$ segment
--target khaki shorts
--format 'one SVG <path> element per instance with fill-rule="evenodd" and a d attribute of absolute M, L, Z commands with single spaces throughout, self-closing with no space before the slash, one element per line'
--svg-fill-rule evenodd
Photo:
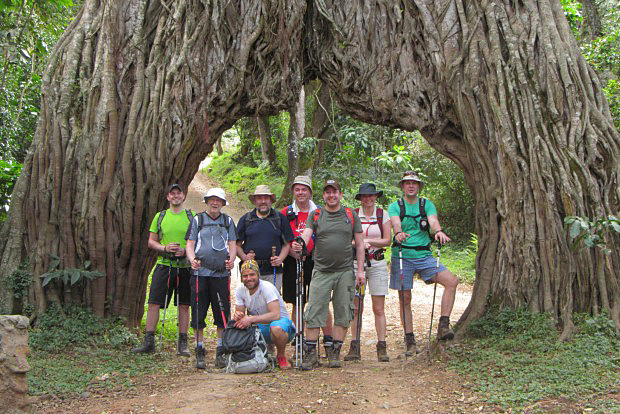
<path fill-rule="evenodd" d="M 334 313 L 334 324 L 340 326 L 347 328 L 353 318 L 354 311 L 355 277 L 352 269 L 338 272 L 330 272 L 330 273 L 319 271 L 315 268 L 312 274 L 312 279 L 310 284 L 309 297 L 304 316 L 307 328 L 318 328 L 326 326 L 327 322 L 327 317 L 330 299 L 332 302 Z"/>
<path fill-rule="evenodd" d="M 390 277 L 387 266 L 386 260 L 377 261 L 373 259 L 371 262 L 371 267 L 365 267 L 364 270 L 370 295 L 375 296 L 387 296 L 389 290 L 388 288 Z M 355 260 L 353 269 L 357 269 L 357 263 Z"/>

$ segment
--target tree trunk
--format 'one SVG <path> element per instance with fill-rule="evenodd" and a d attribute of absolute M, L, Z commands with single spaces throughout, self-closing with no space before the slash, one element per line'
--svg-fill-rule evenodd
<path fill-rule="evenodd" d="M 276 159 L 276 155 L 275 150 L 271 136 L 269 124 L 269 116 L 256 116 L 256 122 L 260 138 L 261 144 L 262 158 L 263 162 L 267 162 L 271 168 L 277 168 Z"/>
<path fill-rule="evenodd" d="M 10 235 L 2 249 L 0 270 L 1 314 L 12 311 L 12 296 L 6 285 L 6 275 L 28 256 L 36 278 L 32 296 L 36 301 L 38 311 L 44 311 L 50 290 L 41 288 L 39 275 L 48 269 L 51 254 L 61 256 L 65 268 L 78 268 L 86 259 L 107 276 L 86 284 L 82 301 L 99 315 L 121 315 L 131 327 L 138 323 L 142 314 L 148 273 L 155 257 L 147 248 L 148 228 L 155 213 L 165 207 L 164 187 L 174 182 L 189 184 L 201 161 L 211 150 L 218 137 L 238 119 L 262 111 L 274 113 L 287 108 L 296 101 L 301 82 L 301 29 L 306 6 L 305 1 L 272 2 L 179 0 L 172 2 L 137 0 L 120 2 L 108 0 L 87 0 L 75 20 L 65 33 L 50 56 L 44 80 L 40 118 L 33 144 L 13 194 L 11 208 L 6 225 Z"/>
<path fill-rule="evenodd" d="M 280 208 L 286 206 L 291 202 L 293 195 L 291 187 L 295 177 L 299 174 L 300 159 L 299 146 L 299 141 L 304 138 L 305 130 L 305 92 L 304 87 L 300 87 L 298 99 L 294 106 L 289 109 L 290 121 L 288 132 L 288 142 L 287 149 L 288 159 L 287 180 L 280 196 L 276 202 L 275 207 Z"/>
<path fill-rule="evenodd" d="M 312 115 L 312 136 L 316 138 L 317 142 L 317 148 L 314 160 L 314 167 L 315 169 L 319 167 L 323 159 L 323 155 L 326 142 L 331 134 L 333 133 L 332 120 L 334 114 L 331 111 L 331 98 L 329 88 L 325 83 L 321 83 L 318 91 L 315 96 L 315 100 L 314 111 Z"/>
<path fill-rule="evenodd" d="M 130 325 L 136 324 L 142 312 L 147 270 L 153 261 L 146 248 L 148 225 L 155 212 L 164 207 L 163 188 L 172 181 L 188 182 L 219 135 L 242 116 L 275 113 L 298 102 L 302 81 L 317 77 L 326 83 L 343 109 L 360 120 L 410 130 L 419 129 L 430 144 L 461 167 L 474 196 L 479 249 L 473 298 L 461 321 L 462 328 L 493 304 L 549 312 L 564 323 L 566 336 L 572 330 L 571 312 L 608 312 L 620 328 L 620 242 L 617 236 L 608 237 L 609 257 L 591 248 L 572 253 L 562 223 L 566 215 L 601 217 L 620 211 L 620 134 L 615 130 L 598 78 L 580 54 L 558 0 L 443 0 L 354 2 L 330 1 L 213 1 L 179 0 L 172 2 L 137 0 L 122 2 L 87 0 L 80 14 L 57 45 L 45 77 L 40 121 L 33 145 L 14 191 L 7 227 L 11 235 L 2 248 L 0 291 L 7 299 L 6 277 L 27 255 L 37 277 L 49 267 L 50 253 L 62 256 L 64 267 L 77 267 L 87 259 L 107 276 L 87 285 L 83 300 L 97 312 L 125 316 Z M 36 276 L 32 295 L 43 310 L 46 295 Z M 291 155 L 287 189 L 297 171 Z"/>

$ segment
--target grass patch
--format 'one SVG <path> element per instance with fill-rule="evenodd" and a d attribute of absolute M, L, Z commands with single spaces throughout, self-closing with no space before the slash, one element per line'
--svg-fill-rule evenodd
<path fill-rule="evenodd" d="M 531 404 L 548 398 L 585 402 L 585 410 L 593 412 L 606 412 L 609 401 L 592 396 L 620 387 L 620 339 L 614 331 L 613 323 L 604 316 L 595 317 L 583 316 L 578 317 L 576 334 L 572 341 L 558 342 L 558 334 L 548 314 L 534 314 L 521 310 L 494 310 L 470 326 L 467 332 L 468 336 L 463 342 L 452 347 L 450 351 L 454 356 L 449 364 L 468 379 L 468 386 L 478 393 L 485 402 L 507 409 L 521 411 Z"/>

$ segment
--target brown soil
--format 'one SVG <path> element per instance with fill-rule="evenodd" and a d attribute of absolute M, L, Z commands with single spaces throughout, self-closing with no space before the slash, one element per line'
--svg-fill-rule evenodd
<path fill-rule="evenodd" d="M 174 356 L 173 350 L 169 350 L 171 359 L 175 361 L 172 371 L 144 377 L 137 386 L 127 390 L 93 392 L 85 396 L 68 400 L 47 400 L 36 405 L 37 412 L 121 413 L 172 412 L 188 413 L 197 412 L 228 413 L 250 412 L 265 413 L 288 412 L 292 413 L 387 412 L 399 413 L 424 412 L 468 412 L 493 411 L 493 407 L 486 407 L 464 386 L 462 378 L 446 368 L 443 349 L 435 345 L 431 351 L 433 358 L 427 356 L 426 350 L 433 292 L 433 287 L 416 281 L 414 288 L 414 330 L 421 353 L 411 358 L 403 358 L 403 335 L 399 320 L 398 295 L 392 290 L 386 299 L 387 338 L 390 363 L 379 363 L 376 359 L 374 322 L 371 309 L 371 298 L 366 294 L 362 343 L 362 361 L 345 363 L 343 369 L 330 369 L 324 366 L 311 372 L 292 370 L 250 375 L 234 375 L 217 372 L 212 365 L 214 342 L 206 358 L 211 364 L 205 372 L 196 371 L 194 358 L 184 359 Z M 199 173 L 190 186 L 185 206 L 198 211 L 205 210 L 201 198 L 213 184 L 205 175 Z M 452 319 L 457 321 L 471 298 L 471 286 L 459 286 Z M 236 220 L 249 208 L 249 203 L 235 200 L 229 196 L 229 204 L 224 211 Z M 438 285 L 433 331 L 436 331 L 440 299 L 443 289 Z M 233 290 L 239 277 L 233 274 Z M 349 349 L 347 340 L 342 354 Z"/>

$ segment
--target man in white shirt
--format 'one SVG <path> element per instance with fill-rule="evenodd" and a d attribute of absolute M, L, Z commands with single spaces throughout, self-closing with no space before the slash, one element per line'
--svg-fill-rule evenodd
<path fill-rule="evenodd" d="M 257 324 L 267 343 L 275 345 L 277 352 L 277 361 L 281 369 L 289 369 L 292 365 L 286 360 L 285 350 L 286 344 L 292 340 L 295 334 L 295 329 L 292 321 L 288 316 L 285 304 L 279 292 L 273 284 L 259 278 L 260 270 L 258 264 L 255 260 L 246 260 L 241 266 L 241 277 L 243 285 L 238 287 L 236 291 L 236 311 L 233 318 L 236 322 L 235 326 L 243 330 L 253 324 Z"/>

